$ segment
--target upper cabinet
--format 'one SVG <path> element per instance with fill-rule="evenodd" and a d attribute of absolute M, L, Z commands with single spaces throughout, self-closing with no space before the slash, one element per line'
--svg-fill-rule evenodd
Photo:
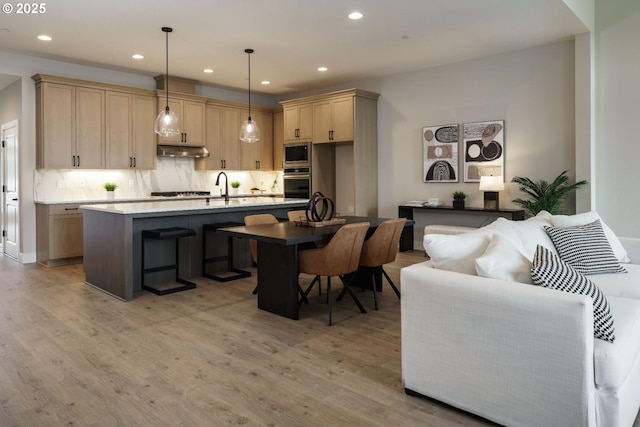
<path fill-rule="evenodd" d="M 205 140 L 205 112 L 206 98 L 181 94 L 179 95 L 169 93 L 169 107 L 172 112 L 178 116 L 182 133 L 173 137 L 166 137 L 158 136 L 157 142 L 160 144 L 171 144 L 178 143 L 188 145 L 203 145 Z M 165 110 L 166 106 L 166 94 L 163 92 L 158 92 L 158 113 Z"/>
<path fill-rule="evenodd" d="M 273 114 L 273 170 L 283 170 L 284 162 L 284 125 L 283 112 L 279 111 Z"/>
<path fill-rule="evenodd" d="M 313 103 L 313 143 L 323 143 L 344 142 L 353 141 L 354 137 L 353 129 L 354 121 L 353 96 L 338 96 Z"/>
<path fill-rule="evenodd" d="M 156 115 L 156 97 L 148 95 L 139 95 L 113 91 L 106 91 L 106 169 L 123 169 L 127 168 L 146 169 L 155 169 L 156 151 L 153 125 Z"/>
<path fill-rule="evenodd" d="M 104 146 L 105 142 L 104 111 L 105 91 L 72 85 L 43 81 L 35 76 L 36 84 L 36 114 L 37 118 L 36 133 L 37 146 L 36 161 L 36 168 L 66 169 L 71 168 L 104 168 Z"/>
<path fill-rule="evenodd" d="M 284 110 L 284 142 L 299 141 L 311 141 L 313 137 L 313 105 L 310 103 L 296 103 L 289 105 L 285 102 L 283 102 Z"/>
<path fill-rule="evenodd" d="M 273 114 L 270 112 L 266 112 L 258 110 L 252 110 L 251 115 L 253 121 L 255 121 L 260 131 L 260 140 L 255 143 L 245 143 L 238 140 L 241 148 L 242 166 L 243 170 L 273 170 Z M 248 110 L 243 109 L 241 113 L 241 119 L 237 129 L 239 130 L 240 126 L 248 116 Z"/>

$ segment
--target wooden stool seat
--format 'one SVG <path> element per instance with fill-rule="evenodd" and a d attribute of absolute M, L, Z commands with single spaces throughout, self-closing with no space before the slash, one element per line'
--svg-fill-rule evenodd
<path fill-rule="evenodd" d="M 195 288 L 196 284 L 185 279 L 180 278 L 179 271 L 179 238 L 195 236 L 196 234 L 195 230 L 189 228 L 175 227 L 164 228 L 142 231 L 142 254 L 141 285 L 142 289 L 147 290 L 158 295 L 164 295 L 181 291 Z M 152 267 L 145 267 L 145 239 L 154 240 L 164 240 L 175 239 L 175 263 Z M 146 274 L 169 270 L 175 270 L 175 283 L 163 283 L 151 285 L 146 284 L 145 279 Z"/>
<path fill-rule="evenodd" d="M 242 223 L 230 222 L 223 223 L 203 224 L 202 251 L 202 271 L 203 276 L 217 281 L 224 282 L 245 278 L 251 276 L 251 272 L 236 268 L 233 265 L 233 236 L 227 236 L 227 254 L 222 256 L 206 257 L 207 239 L 208 232 L 216 232 L 218 228 L 237 226 L 243 225 Z M 226 260 L 227 264 L 227 272 L 218 274 L 207 273 L 206 266 L 212 263 L 221 262 Z"/>

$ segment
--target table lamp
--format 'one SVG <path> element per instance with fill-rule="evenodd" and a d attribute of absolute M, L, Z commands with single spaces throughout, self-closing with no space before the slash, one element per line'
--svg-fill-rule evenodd
<path fill-rule="evenodd" d="M 484 210 L 499 210 L 499 191 L 504 190 L 503 176 L 481 176 L 480 181 L 479 190 L 484 192 Z"/>

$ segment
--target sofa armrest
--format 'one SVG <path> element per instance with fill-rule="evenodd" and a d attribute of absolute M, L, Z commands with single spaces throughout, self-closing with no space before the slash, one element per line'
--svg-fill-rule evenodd
<path fill-rule="evenodd" d="M 402 365 L 403 382 L 406 389 L 428 396 L 502 424 L 512 426 L 595 425 L 595 398 L 593 364 L 593 312 L 591 298 L 522 284 L 501 281 L 431 268 L 426 262 L 401 269 L 402 297 L 401 301 Z"/>
<path fill-rule="evenodd" d="M 622 245 L 627 252 L 627 254 L 633 264 L 640 264 L 640 238 L 618 237 Z"/>

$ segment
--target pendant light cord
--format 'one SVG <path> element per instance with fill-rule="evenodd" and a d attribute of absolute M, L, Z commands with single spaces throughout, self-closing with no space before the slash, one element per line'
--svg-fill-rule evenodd
<path fill-rule="evenodd" d="M 166 64 L 165 82 L 166 102 L 166 106 L 165 111 L 168 112 L 169 110 L 168 100 L 169 98 L 169 91 L 168 86 L 169 82 L 168 73 L 168 34 L 173 31 L 171 27 L 162 27 L 162 31 L 164 31 L 166 35 L 166 50 L 165 48 L 166 56 Z"/>
<path fill-rule="evenodd" d="M 245 51 L 248 55 L 248 104 L 249 102 L 248 110 L 249 114 L 248 117 L 250 123 L 252 121 L 251 116 L 251 68 L 250 57 L 252 52 L 253 54 L 253 49 L 245 49 Z"/>

